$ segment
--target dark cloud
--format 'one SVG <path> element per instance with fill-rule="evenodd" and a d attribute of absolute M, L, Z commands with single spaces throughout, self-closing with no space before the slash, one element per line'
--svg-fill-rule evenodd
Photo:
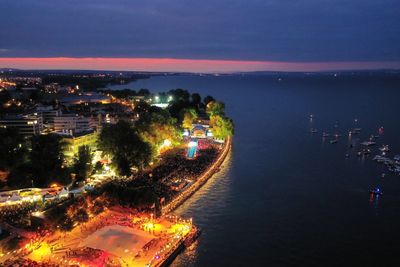
<path fill-rule="evenodd" d="M 394 0 L 201 0 L 155 0 L 139 1 L 103 0 L 99 1 L 83 0 L 66 0 L 62 1 L 48 0 L 35 1 L 29 0 L 0 0 L 0 8 L 3 13 L 0 17 L 1 33 L 0 43 L 1 57 L 43 57 L 50 56 L 83 57 L 156 57 L 257 60 L 302 61 L 400 61 L 400 0 Z"/>

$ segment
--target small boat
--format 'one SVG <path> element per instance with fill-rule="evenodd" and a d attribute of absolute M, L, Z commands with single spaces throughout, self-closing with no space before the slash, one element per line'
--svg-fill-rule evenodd
<path fill-rule="evenodd" d="M 371 152 L 371 150 L 369 149 L 364 149 L 363 152 L 364 155 L 369 155 Z"/>
<path fill-rule="evenodd" d="M 354 128 L 353 131 L 353 133 L 360 133 L 362 129 L 363 128 Z"/>
<path fill-rule="evenodd" d="M 357 156 L 360 157 L 362 156 L 362 152 L 360 150 L 358 153 L 357 151 Z"/>
<path fill-rule="evenodd" d="M 383 195 L 383 192 L 378 188 L 374 189 L 369 191 L 371 195 L 378 196 Z"/>
<path fill-rule="evenodd" d="M 372 160 L 376 161 L 380 162 L 378 161 L 382 161 L 386 158 L 379 155 L 376 155 Z"/>
<path fill-rule="evenodd" d="M 331 135 L 328 133 L 323 132 L 323 135 L 321 136 L 325 137 L 329 137 Z"/>
<path fill-rule="evenodd" d="M 382 152 L 388 152 L 390 150 L 388 145 L 383 145 L 378 149 Z"/>
<path fill-rule="evenodd" d="M 343 136 L 340 134 L 335 134 L 336 139 L 337 138 Z"/>
<path fill-rule="evenodd" d="M 316 133 L 319 131 L 317 129 L 313 128 L 311 128 L 310 131 L 312 133 Z"/>
<path fill-rule="evenodd" d="M 335 139 L 334 140 L 330 140 L 331 145 L 332 144 L 335 144 L 339 141 Z"/>
<path fill-rule="evenodd" d="M 365 141 L 361 143 L 361 145 L 368 146 L 373 146 L 377 143 L 376 142 L 370 141 Z"/>

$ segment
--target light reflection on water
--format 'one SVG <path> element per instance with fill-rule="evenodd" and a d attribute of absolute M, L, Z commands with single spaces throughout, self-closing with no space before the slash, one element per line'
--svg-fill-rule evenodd
<path fill-rule="evenodd" d="M 133 89 L 147 88 L 159 92 L 175 88 L 182 88 L 199 93 L 203 96 L 210 95 L 225 102 L 228 116 L 232 117 L 235 123 L 234 152 L 227 167 L 212 179 L 176 212 L 191 218 L 204 230 L 193 250 L 183 252 L 173 264 L 174 267 L 183 266 L 207 267 L 212 266 L 333 266 L 400 266 L 400 260 L 398 256 L 400 235 L 400 177 L 389 174 L 382 179 L 382 173 L 387 171 L 385 167 L 371 160 L 377 149 L 370 156 L 356 157 L 359 146 L 349 149 L 349 142 L 365 141 L 381 127 L 385 126 L 385 134 L 378 141 L 389 145 L 393 154 L 400 154 L 400 127 L 398 115 L 398 100 L 400 96 L 400 79 L 384 79 L 354 78 L 350 79 L 313 77 L 276 80 L 273 76 L 237 76 L 216 77 L 180 76 L 159 76 L 133 83 Z M 385 192 L 378 202 L 369 202 L 369 189 L 380 187 Z M 355 127 L 355 117 L 362 132 L 348 139 L 349 130 Z M 335 133 L 343 134 L 335 145 L 329 143 Z M 325 131 L 331 134 L 324 142 L 321 134 Z M 310 127 L 318 129 L 318 133 L 310 135 Z M 383 264 L 388 258 L 392 265 Z M 310 123 L 310 113 L 315 115 Z M 121 89 L 131 87 L 127 84 Z"/>
<path fill-rule="evenodd" d="M 199 246 L 201 245 L 202 236 L 207 234 L 208 227 L 214 227 L 208 223 L 213 216 L 217 216 L 226 209 L 230 198 L 229 193 L 231 180 L 230 179 L 230 173 L 232 166 L 233 148 L 228 154 L 219 172 L 213 175 L 202 187 L 174 212 L 176 214 L 185 218 L 194 218 L 194 223 L 201 228 L 202 233 L 197 241 L 193 243 L 190 247 L 184 250 L 174 261 L 170 266 L 189 266 L 194 264 L 198 255 Z M 196 214 L 201 214 L 201 217 L 196 216 Z M 204 208 L 209 211 L 205 213 Z"/>

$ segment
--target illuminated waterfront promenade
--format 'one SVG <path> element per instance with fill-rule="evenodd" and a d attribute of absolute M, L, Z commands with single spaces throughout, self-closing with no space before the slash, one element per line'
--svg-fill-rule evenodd
<path fill-rule="evenodd" d="M 181 205 L 186 200 L 206 183 L 213 175 L 213 174 L 217 172 L 223 163 L 227 156 L 231 148 L 232 144 L 232 138 L 228 137 L 218 157 L 206 171 L 194 181 L 183 191 L 171 201 L 169 203 L 162 207 L 162 214 L 166 214 L 171 212 Z"/>
<path fill-rule="evenodd" d="M 231 138 L 228 138 L 222 147 L 218 156 L 208 169 L 203 173 L 169 203 L 162 208 L 162 217 L 158 219 L 153 218 L 153 214 L 142 214 L 130 209 L 117 207 L 107 210 L 100 215 L 92 218 L 86 223 L 79 224 L 69 232 L 64 233 L 57 230 L 35 242 L 29 242 L 14 252 L 0 257 L 0 262 L 4 262 L 8 259 L 14 259 L 23 258 L 46 264 L 55 264 L 59 266 L 152 266 L 160 267 L 170 263 L 185 246 L 196 238 L 200 231 L 192 224 L 192 220 L 184 220 L 169 214 L 199 189 L 218 171 L 225 160 L 231 148 Z M 112 234 L 112 240 L 107 240 L 103 237 Z"/>

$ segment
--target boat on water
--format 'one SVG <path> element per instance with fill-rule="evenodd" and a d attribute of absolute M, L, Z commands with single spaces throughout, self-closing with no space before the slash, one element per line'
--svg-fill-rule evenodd
<path fill-rule="evenodd" d="M 368 155 L 371 154 L 371 150 L 369 149 L 364 149 L 363 152 L 364 155 Z"/>
<path fill-rule="evenodd" d="M 376 142 L 370 141 L 365 141 L 361 143 L 361 145 L 366 146 L 373 146 L 377 143 Z"/>
<path fill-rule="evenodd" d="M 310 131 L 312 133 L 316 133 L 319 131 L 317 129 L 313 128 L 311 128 Z"/>
<path fill-rule="evenodd" d="M 358 128 L 354 129 L 349 131 L 349 135 L 356 135 L 360 133 L 360 131 L 355 129 L 360 129 Z"/>
<path fill-rule="evenodd" d="M 390 150 L 388 145 L 383 145 L 378 149 L 382 152 L 389 152 L 389 150 Z"/>
<path fill-rule="evenodd" d="M 380 161 L 381 160 L 386 159 L 386 158 L 380 155 L 376 155 L 372 160 L 376 161 Z"/>
<path fill-rule="evenodd" d="M 329 137 L 331 135 L 328 133 L 323 132 L 323 135 L 321 136 L 325 137 Z"/>
<path fill-rule="evenodd" d="M 331 145 L 332 144 L 335 144 L 339 141 L 336 139 L 332 140 L 330 140 Z"/>
<path fill-rule="evenodd" d="M 384 195 L 383 194 L 383 192 L 378 188 L 374 189 L 373 189 L 369 191 L 370 194 L 376 196 Z"/>

